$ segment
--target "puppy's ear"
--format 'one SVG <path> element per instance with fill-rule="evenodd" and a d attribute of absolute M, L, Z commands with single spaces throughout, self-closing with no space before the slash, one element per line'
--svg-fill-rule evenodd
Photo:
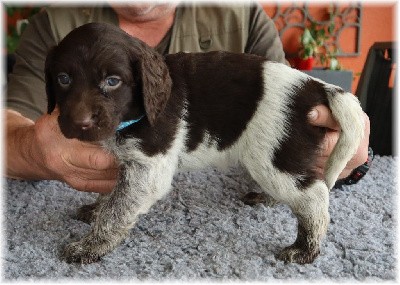
<path fill-rule="evenodd" d="M 136 66 L 139 70 L 138 74 L 141 79 L 144 106 L 148 121 L 154 127 L 155 122 L 160 114 L 165 108 L 171 93 L 172 83 L 167 66 L 162 56 L 150 47 L 149 47 L 144 44 L 140 43 L 139 54 L 135 54 L 138 64 Z M 138 49 L 134 48 L 133 52 L 137 53 Z"/>
<path fill-rule="evenodd" d="M 55 92 L 54 91 L 53 80 L 51 70 L 51 66 L 53 65 L 54 55 L 54 48 L 52 48 L 47 55 L 45 63 L 45 74 L 46 90 L 48 105 L 47 114 L 51 114 L 55 108 L 56 104 Z"/>

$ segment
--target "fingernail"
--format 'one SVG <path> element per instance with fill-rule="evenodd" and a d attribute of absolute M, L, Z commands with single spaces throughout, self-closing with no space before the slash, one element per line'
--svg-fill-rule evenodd
<path fill-rule="evenodd" d="M 317 119 L 318 115 L 318 112 L 314 109 L 312 109 L 308 114 L 307 116 L 309 120 L 313 120 L 312 121 Z"/>

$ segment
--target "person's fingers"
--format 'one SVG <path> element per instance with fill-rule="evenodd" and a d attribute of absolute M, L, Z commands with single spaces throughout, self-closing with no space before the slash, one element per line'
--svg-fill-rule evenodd
<path fill-rule="evenodd" d="M 346 167 L 347 168 L 352 170 L 363 164 L 367 161 L 368 157 L 369 138 L 370 130 L 370 122 L 368 117 L 365 113 L 364 116 L 365 121 L 364 132 L 364 136 L 355 154 L 351 160 L 348 163 Z"/>
<path fill-rule="evenodd" d="M 331 112 L 328 107 L 327 107 L 323 105 L 316 105 L 308 114 L 308 119 L 310 123 L 311 124 L 315 126 L 328 128 L 334 130 L 340 130 L 340 127 L 333 117 Z"/>
<path fill-rule="evenodd" d="M 72 187 L 77 190 L 85 192 L 93 192 L 100 193 L 104 194 L 109 193 L 112 191 L 116 184 L 116 180 L 114 179 L 109 180 L 95 179 L 83 179 L 77 176 L 73 176 L 75 177 L 70 177 L 70 179 L 66 179 L 66 182 Z"/>
<path fill-rule="evenodd" d="M 118 164 L 115 157 L 99 145 L 94 143 L 83 142 L 76 139 L 66 139 L 59 128 L 58 122 L 58 108 L 50 115 L 45 115 L 38 119 L 35 124 L 36 143 L 35 158 L 44 170 L 47 179 L 56 179 L 65 182 L 76 190 L 103 193 L 109 193 L 115 185 L 118 174 Z"/>
<path fill-rule="evenodd" d="M 339 176 L 339 179 L 345 178 L 349 176 L 353 170 L 367 161 L 368 155 L 369 138 L 370 130 L 370 124 L 368 116 L 364 114 L 365 121 L 364 132 L 364 137 L 361 142 L 356 152 L 352 158 L 347 164 L 345 168 Z M 316 171 L 319 178 L 322 178 L 323 169 L 324 169 L 328 158 L 336 144 L 340 133 L 331 129 L 330 131 L 327 131 L 322 145 L 321 146 L 321 150 L 317 159 L 316 166 Z"/>
<path fill-rule="evenodd" d="M 320 148 L 320 156 L 327 158 L 332 152 L 338 140 L 340 134 L 338 131 L 332 130 L 328 130 L 327 132 L 326 130 L 325 136 L 323 140 L 323 142 Z"/>
<path fill-rule="evenodd" d="M 316 165 L 314 169 L 318 179 L 322 179 L 322 181 L 325 177 L 325 169 L 328 157 L 324 157 L 320 156 L 322 157 L 318 157 L 316 161 Z M 349 176 L 354 168 L 352 166 L 348 165 L 347 165 L 340 174 L 338 178 L 339 179 L 345 178 Z"/>
<path fill-rule="evenodd" d="M 84 148 L 85 152 L 74 152 L 68 161 L 64 160 L 67 169 L 69 174 L 63 177 L 63 180 L 67 182 L 72 187 L 80 191 L 103 193 L 110 193 L 115 186 L 118 173 L 118 168 L 116 164 L 115 159 L 112 155 L 105 153 L 103 149 L 94 147 Z M 70 156 L 71 152 L 69 152 Z"/>
<path fill-rule="evenodd" d="M 63 159 L 65 161 L 69 164 L 77 168 L 99 170 L 116 169 L 118 168 L 116 159 L 113 155 L 109 153 L 99 146 L 81 142 L 75 141 L 75 146 L 74 144 L 73 150 L 65 153 Z"/>
<path fill-rule="evenodd" d="M 362 164 L 367 160 L 368 154 L 369 139 L 370 129 L 370 124 L 368 116 L 364 114 L 365 121 L 364 132 L 364 136 L 356 152 L 351 160 L 349 161 L 348 166 L 355 168 Z M 320 156 L 327 157 L 330 155 L 338 140 L 340 135 L 339 131 L 332 130 L 328 130 L 325 135 L 323 142 L 321 146 Z"/>
<path fill-rule="evenodd" d="M 314 168 L 315 173 L 318 179 L 324 180 L 324 168 L 326 163 L 326 159 L 322 158 L 323 157 L 318 157 L 316 163 L 315 167 Z"/>
<path fill-rule="evenodd" d="M 60 114 L 59 111 L 58 107 L 56 107 L 50 115 L 46 115 L 50 117 L 46 121 L 47 125 L 48 124 L 47 128 L 51 129 L 53 132 L 61 136 L 63 136 L 60 129 L 58 122 L 58 118 Z"/>
<path fill-rule="evenodd" d="M 115 156 L 108 152 L 97 144 L 93 143 L 83 142 L 76 139 L 66 139 L 63 135 L 60 130 L 56 119 L 51 121 L 54 125 L 55 123 L 56 131 L 60 136 L 60 143 L 63 147 L 62 159 L 67 163 L 77 168 L 99 170 L 104 170 L 112 168 L 117 168 L 117 164 Z M 59 111 L 57 107 L 50 116 L 58 117 Z"/>

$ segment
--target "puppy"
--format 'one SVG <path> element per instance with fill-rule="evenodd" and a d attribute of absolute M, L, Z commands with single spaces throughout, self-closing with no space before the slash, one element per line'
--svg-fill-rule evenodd
<path fill-rule="evenodd" d="M 311 263 L 320 252 L 320 244 L 329 224 L 328 195 L 338 176 L 357 149 L 363 136 L 364 121 L 361 108 L 355 96 L 339 88 L 308 76 L 287 66 L 253 55 L 222 52 L 171 54 L 164 58 L 141 41 L 130 36 L 118 28 L 107 24 L 90 23 L 71 31 L 48 55 L 45 66 L 46 87 L 48 98 L 48 113 L 58 105 L 60 112 L 58 120 L 60 128 L 65 137 L 100 143 L 118 158 L 120 167 L 117 185 L 110 195 L 101 195 L 95 204 L 83 207 L 79 213 L 82 218 L 93 223 L 92 230 L 83 238 L 66 246 L 63 255 L 68 262 L 92 263 L 112 250 L 125 238 L 141 214 L 146 213 L 153 204 L 169 192 L 174 173 L 179 169 L 189 169 L 210 166 L 242 165 L 267 194 L 276 200 L 290 206 L 298 221 L 298 233 L 295 243 L 282 250 L 278 257 L 286 262 Z M 317 104 L 326 104 L 341 127 L 340 138 L 327 164 L 325 180 L 319 180 L 313 167 L 324 136 L 324 130 L 310 125 L 307 119 L 308 112 Z"/>

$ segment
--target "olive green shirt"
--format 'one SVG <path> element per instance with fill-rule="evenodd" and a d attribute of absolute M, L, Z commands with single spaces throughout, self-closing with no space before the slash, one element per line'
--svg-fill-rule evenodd
<path fill-rule="evenodd" d="M 230 6 L 208 6 L 185 3 L 177 7 L 173 25 L 156 49 L 161 54 L 177 53 L 181 51 L 190 52 L 206 52 L 216 50 L 222 50 L 240 53 L 250 53 L 263 56 L 270 60 L 285 63 L 283 47 L 273 22 L 265 13 L 260 5 L 237 4 Z M 23 34 L 18 48 L 15 53 L 16 63 L 9 77 L 7 92 L 6 107 L 19 112 L 30 119 L 35 120 L 45 112 L 47 107 L 47 101 L 45 89 L 44 68 L 45 59 L 49 50 L 54 46 L 72 30 L 77 27 L 90 22 L 104 22 L 118 25 L 118 18 L 115 12 L 109 7 L 104 6 L 92 7 L 50 7 L 31 18 L 30 23 Z"/>

